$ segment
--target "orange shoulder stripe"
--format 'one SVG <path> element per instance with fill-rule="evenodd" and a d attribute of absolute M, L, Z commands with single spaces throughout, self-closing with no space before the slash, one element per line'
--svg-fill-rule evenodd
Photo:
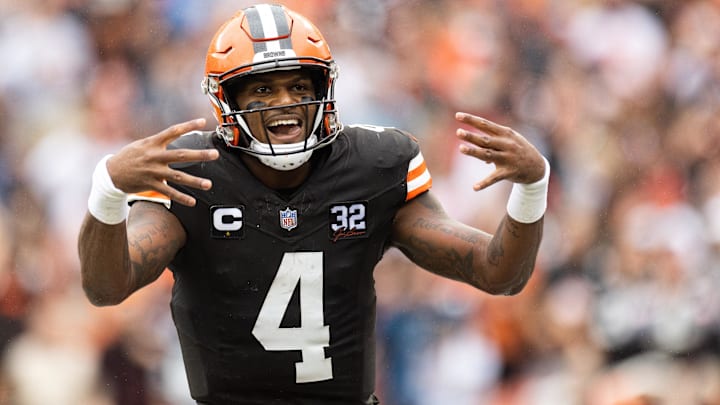
<path fill-rule="evenodd" d="M 164 204 L 169 209 L 171 204 L 171 199 L 165 195 L 153 190 L 133 193 L 128 196 L 128 202 L 130 203 L 138 201 L 148 201 L 153 202 L 160 203 Z"/>
<path fill-rule="evenodd" d="M 406 181 L 407 183 L 407 188 L 406 201 L 408 201 L 431 188 L 432 183 L 432 179 L 421 152 L 419 152 L 410 162 L 408 168 L 408 173 Z"/>

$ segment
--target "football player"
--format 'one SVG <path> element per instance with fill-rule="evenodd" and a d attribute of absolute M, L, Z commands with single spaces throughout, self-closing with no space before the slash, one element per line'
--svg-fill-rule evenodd
<path fill-rule="evenodd" d="M 542 234 L 549 172 L 548 162 L 521 134 L 477 116 L 457 112 L 457 121 L 477 130 L 457 129 L 461 152 L 496 165 L 493 173 L 474 186 L 477 191 L 504 179 L 514 183 L 506 213 L 494 235 L 450 219 L 431 192 L 431 177 L 415 138 L 398 129 L 364 125 L 343 125 L 338 116 L 333 89 L 339 73 L 324 36 L 308 19 L 282 6 L 261 4 L 240 11 L 219 28 L 208 49 L 202 90 L 209 96 L 219 125 L 214 131 L 203 131 L 203 119 L 185 122 L 130 144 L 98 162 L 79 241 L 83 286 L 90 301 L 98 306 L 118 304 L 169 268 L 174 277 L 171 309 L 181 346 L 192 397 L 201 404 L 375 404 L 375 296 L 373 270 L 389 247 L 399 248 L 413 263 L 438 275 L 463 282 L 491 294 L 517 294 L 531 277 Z"/>

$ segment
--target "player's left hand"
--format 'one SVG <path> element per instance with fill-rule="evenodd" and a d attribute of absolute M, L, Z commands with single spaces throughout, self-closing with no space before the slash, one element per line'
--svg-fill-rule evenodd
<path fill-rule="evenodd" d="M 502 180 L 508 180 L 515 183 L 532 183 L 539 180 L 544 176 L 545 164 L 543 157 L 535 147 L 525 138 L 511 128 L 503 126 L 486 119 L 466 113 L 458 112 L 455 117 L 458 121 L 469 125 L 478 130 L 457 129 L 457 136 L 462 140 L 467 142 L 459 146 L 460 153 L 475 157 L 488 163 L 494 164 L 495 170 L 489 175 L 473 186 L 476 191 L 484 189 Z"/>

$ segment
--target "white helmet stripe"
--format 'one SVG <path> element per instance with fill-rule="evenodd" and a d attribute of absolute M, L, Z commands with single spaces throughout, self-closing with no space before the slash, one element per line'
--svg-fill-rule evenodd
<path fill-rule="evenodd" d="M 246 15 L 250 28 L 252 37 L 258 39 L 285 37 L 281 39 L 266 41 L 257 41 L 253 43 L 255 54 L 261 54 L 264 52 L 271 51 L 287 50 L 292 49 L 292 43 L 289 37 L 290 32 L 290 28 L 285 18 L 285 14 L 282 7 L 276 5 L 260 4 L 246 10 Z"/>

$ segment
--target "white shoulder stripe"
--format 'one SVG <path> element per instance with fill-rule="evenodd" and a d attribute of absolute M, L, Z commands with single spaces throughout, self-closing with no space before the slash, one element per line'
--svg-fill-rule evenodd
<path fill-rule="evenodd" d="M 408 193 L 410 193 L 415 190 L 420 188 L 425 185 L 431 178 L 429 171 L 427 169 L 422 172 L 422 174 L 412 180 L 408 181 L 407 185 L 407 189 Z"/>
<path fill-rule="evenodd" d="M 421 152 L 417 152 L 419 153 L 411 160 L 409 164 L 408 171 L 409 172 L 417 168 L 424 163 L 424 158 Z"/>
<path fill-rule="evenodd" d="M 144 201 L 163 204 L 167 209 L 170 209 L 172 201 L 170 199 L 157 197 L 151 197 L 135 194 L 130 194 L 128 197 L 128 204 L 138 201 Z"/>

